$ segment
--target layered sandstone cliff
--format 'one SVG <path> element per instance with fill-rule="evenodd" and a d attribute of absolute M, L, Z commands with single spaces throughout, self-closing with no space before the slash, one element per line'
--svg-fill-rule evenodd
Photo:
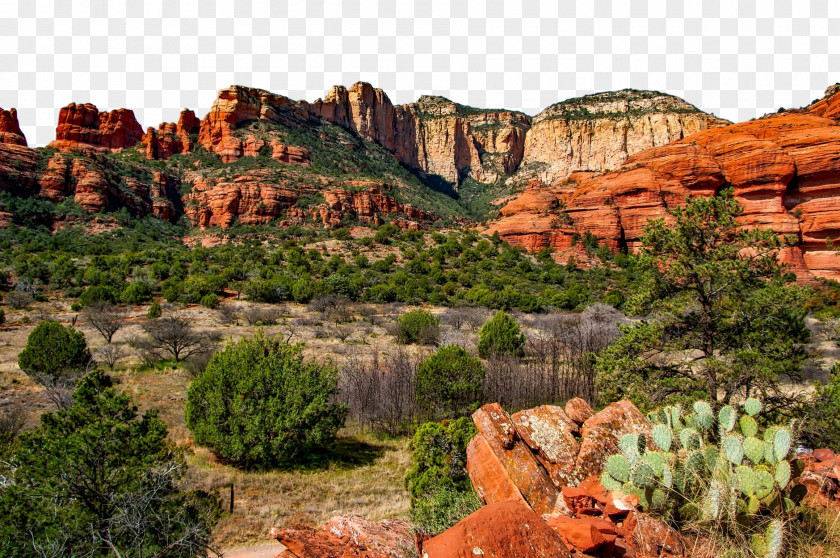
<path fill-rule="evenodd" d="M 691 196 L 708 196 L 730 186 L 745 210 L 741 218 L 743 225 L 768 227 L 781 235 L 793 235 L 798 243 L 781 256 L 800 277 L 840 278 L 840 259 L 825 243 L 840 238 L 840 126 L 835 119 L 822 116 L 840 114 L 840 96 L 837 88 L 830 88 L 825 98 L 806 110 L 790 111 L 743 123 L 701 131 L 676 142 L 642 151 L 630 157 L 620 169 L 603 175 L 554 186 L 534 185 L 500 210 L 501 218 L 488 229 L 508 241 L 535 251 L 547 246 L 566 254 L 573 252 L 583 234 L 591 233 L 612 250 L 636 250 L 643 229 L 649 219 L 668 217 L 667 211 Z"/>
<path fill-rule="evenodd" d="M 622 90 L 595 94 L 554 104 L 533 118 L 525 143 L 520 179 L 536 178 L 547 184 L 557 184 L 576 172 L 601 172 L 619 168 L 628 157 L 646 149 L 667 144 L 704 129 L 720 127 L 730 123 L 703 112 L 678 97 L 649 91 Z"/>
<path fill-rule="evenodd" d="M 64 150 L 94 149 L 111 150 L 118 150 L 133 146 L 143 138 L 143 131 L 132 110 L 122 108 L 107 112 L 100 112 L 95 105 L 88 103 L 79 105 L 72 103 L 60 110 L 58 124 L 56 130 L 56 140 L 50 143 L 48 147 Z"/>
<path fill-rule="evenodd" d="M 26 146 L 27 144 L 25 137 L 19 126 L 18 118 L 16 109 L 5 110 L 0 107 L 0 144 L 9 144 Z"/>

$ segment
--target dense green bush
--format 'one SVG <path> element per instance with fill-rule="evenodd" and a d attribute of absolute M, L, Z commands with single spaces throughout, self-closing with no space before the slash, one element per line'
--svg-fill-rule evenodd
<path fill-rule="evenodd" d="M 103 286 L 91 286 L 86 289 L 79 298 L 79 303 L 83 306 L 88 306 L 96 302 L 109 302 L 113 304 L 117 302 L 117 296 L 112 288 Z"/>
<path fill-rule="evenodd" d="M 840 370 L 836 364 L 832 369 L 827 383 L 816 383 L 814 392 L 808 402 L 802 426 L 802 435 L 808 446 L 815 449 L 825 447 L 840 452 Z"/>
<path fill-rule="evenodd" d="M 398 319 L 398 325 L 397 342 L 403 344 L 407 344 L 418 343 L 423 337 L 426 329 L 439 327 L 439 318 L 426 310 L 418 309 L 402 314 Z"/>
<path fill-rule="evenodd" d="M 196 443 L 210 446 L 223 457 L 248 466 L 264 466 L 287 463 L 332 441 L 338 429 L 343 425 L 347 412 L 346 406 L 331 402 L 337 386 L 337 370 L 331 365 L 323 366 L 312 361 L 304 362 L 301 345 L 290 345 L 279 340 L 267 338 L 261 332 L 252 338 L 245 338 L 214 355 L 207 367 L 190 385 L 185 413 L 186 423 L 193 433 Z"/>
<path fill-rule="evenodd" d="M 480 503 L 474 493 L 466 469 L 466 448 L 469 441 L 477 432 L 471 420 L 465 417 L 452 421 L 425 423 L 418 428 L 411 442 L 412 458 L 412 467 L 405 478 L 405 485 L 411 496 L 411 515 L 415 524 L 423 533 L 436 534 L 445 530 L 479 507 Z"/>
<path fill-rule="evenodd" d="M 136 305 L 144 303 L 150 300 L 152 296 L 152 289 L 147 283 L 131 283 L 121 292 L 121 300 L 126 304 Z"/>
<path fill-rule="evenodd" d="M 446 345 L 438 350 L 421 364 L 416 376 L 415 384 L 417 405 L 428 417 L 436 420 L 457 418 L 473 411 L 481 403 L 483 391 L 482 387 L 485 375 L 485 369 L 479 360 L 473 357 L 462 347 L 455 345 Z"/>
<path fill-rule="evenodd" d="M 167 427 L 154 410 L 139 416 L 129 397 L 112 389 L 110 380 L 100 371 L 94 371 L 80 381 L 70 408 L 42 415 L 39 429 L 21 435 L 18 450 L 11 459 L 12 478 L 7 478 L 0 493 L 0 556 L 166 556 L 181 557 L 206 555 L 212 527 L 219 517 L 220 507 L 218 499 L 201 492 L 182 492 L 178 484 L 186 469 L 184 461 L 167 441 Z"/>
<path fill-rule="evenodd" d="M 201 306 L 211 309 L 215 309 L 219 304 L 219 297 L 215 294 L 211 293 L 206 295 L 201 298 L 200 302 Z"/>
<path fill-rule="evenodd" d="M 18 355 L 18 364 L 21 370 L 32 376 L 44 376 L 48 378 L 57 378 L 67 372 L 84 370 L 92 358 L 83 333 L 71 327 L 66 327 L 54 321 L 46 320 L 37 325 L 29 335 L 24 350 Z"/>
<path fill-rule="evenodd" d="M 149 310 L 147 312 L 147 318 L 152 319 L 159 318 L 162 314 L 162 309 L 160 303 L 154 301 L 150 306 Z"/>
<path fill-rule="evenodd" d="M 479 332 L 478 350 L 481 357 L 486 358 L 496 355 L 510 355 L 521 357 L 524 353 L 525 335 L 521 333 L 519 326 L 515 320 L 503 311 L 499 311 L 483 325 Z"/>

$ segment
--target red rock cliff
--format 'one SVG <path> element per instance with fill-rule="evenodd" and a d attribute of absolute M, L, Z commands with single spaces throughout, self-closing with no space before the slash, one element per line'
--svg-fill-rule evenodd
<path fill-rule="evenodd" d="M 136 119 L 132 110 L 126 109 L 119 109 L 108 112 L 99 112 L 96 106 L 89 103 L 76 105 L 72 103 L 60 110 L 58 125 L 56 129 L 56 139 L 47 146 L 63 150 L 84 149 L 105 149 L 114 151 L 133 146 L 141 140 L 143 136 L 142 128 Z"/>

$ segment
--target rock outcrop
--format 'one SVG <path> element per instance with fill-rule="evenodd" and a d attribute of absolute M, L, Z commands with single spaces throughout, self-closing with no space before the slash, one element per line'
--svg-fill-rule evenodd
<path fill-rule="evenodd" d="M 0 144 L 9 144 L 27 146 L 26 139 L 19 126 L 18 118 L 16 109 L 5 110 L 0 107 Z"/>
<path fill-rule="evenodd" d="M 415 103 L 394 106 L 384 91 L 361 81 L 349 88 L 334 86 L 323 100 L 316 100 L 311 107 L 319 117 L 353 131 L 363 138 L 378 143 L 393 153 L 400 162 L 420 171 L 426 176 L 441 179 L 457 185 L 468 177 L 480 182 L 492 182 L 515 171 L 522 159 L 526 135 L 531 120 L 524 114 L 511 111 L 481 110 L 463 106 L 441 97 L 423 96 Z"/>
<path fill-rule="evenodd" d="M 71 103 L 60 110 L 58 124 L 56 130 L 56 140 L 50 143 L 48 147 L 64 150 L 98 149 L 115 151 L 133 146 L 143 139 L 143 131 L 132 110 L 122 108 L 107 112 L 100 112 L 92 103 L 80 104 Z"/>
<path fill-rule="evenodd" d="M 146 147 L 146 156 L 150 159 L 167 159 L 175 154 L 191 152 L 194 147 L 192 136 L 198 133 L 200 126 L 200 121 L 192 110 L 184 109 L 181 113 L 177 124 L 164 122 L 160 124 L 157 130 L 150 127 L 141 140 Z"/>
<path fill-rule="evenodd" d="M 419 224 L 433 220 L 434 215 L 397 200 L 389 193 L 390 185 L 367 181 L 348 181 L 324 190 L 294 184 L 290 181 L 277 182 L 270 171 L 251 171 L 230 181 L 199 177 L 191 180 L 193 189 L 185 198 L 185 210 L 193 225 L 199 228 L 217 227 L 228 228 L 237 222 L 250 225 L 267 223 L 278 218 L 285 217 L 299 223 L 314 221 L 326 227 L 337 227 L 348 217 L 363 223 L 381 225 L 385 216 L 397 217 L 396 221 L 406 228 L 417 228 Z"/>
<path fill-rule="evenodd" d="M 640 152 L 630 157 L 620 169 L 603 175 L 552 186 L 536 183 L 500 210 L 500 218 L 488 229 L 508 241 L 534 251 L 547 247 L 560 251 L 559 258 L 567 256 L 584 233 L 590 233 L 612 250 L 637 250 L 643 229 L 649 219 L 668 218 L 667 211 L 684 202 L 687 197 L 713 195 L 723 188 L 731 187 L 745 211 L 740 220 L 744 226 L 767 227 L 781 235 L 793 235 L 799 242 L 779 256 L 803 279 L 817 277 L 840 278 L 840 260 L 825 242 L 840 237 L 840 126 L 836 120 L 823 116 L 837 114 L 840 101 L 836 88 L 830 88 L 827 97 L 806 110 L 789 111 L 748 122 L 700 131 L 679 141 Z"/>

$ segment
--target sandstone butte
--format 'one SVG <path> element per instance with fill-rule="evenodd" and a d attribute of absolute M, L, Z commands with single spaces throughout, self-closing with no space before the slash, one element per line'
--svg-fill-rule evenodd
<path fill-rule="evenodd" d="M 470 441 L 466 464 L 473 486 L 485 505 L 443 533 L 434 537 L 411 535 L 411 525 L 401 520 L 368 521 L 356 516 L 334 517 L 320 530 L 302 525 L 272 530 L 269 536 L 283 544 L 277 558 L 341 557 L 396 558 L 418 555 L 422 558 L 554 558 L 573 557 L 629 558 L 697 557 L 712 558 L 711 554 L 701 554 L 695 542 L 687 539 L 661 521 L 640 511 L 638 496 L 605 490 L 599 479 L 607 457 L 618 450 L 616 441 L 629 432 L 650 432 L 651 425 L 632 403 L 620 400 L 597 413 L 584 401 L 575 397 L 563 407 L 545 405 L 509 416 L 497 403 L 486 405 L 472 415 L 479 433 Z M 814 508 L 840 508 L 840 458 L 827 449 L 797 455 L 806 464 L 799 480 L 809 491 L 804 503 Z"/>
<path fill-rule="evenodd" d="M 666 211 L 684 202 L 687 197 L 712 195 L 724 188 L 733 187 L 736 198 L 744 205 L 743 225 L 769 228 L 781 235 L 792 235 L 797 244 L 781 254 L 781 258 L 801 279 L 840 278 L 840 259 L 825 243 L 840 236 L 840 127 L 840 87 L 834 86 L 827 90 L 825 98 L 802 110 L 790 110 L 751 121 L 703 130 L 669 144 L 640 151 L 630 156 L 619 169 L 596 176 L 572 176 L 560 182 L 533 181 L 528 188 L 501 208 L 498 220 L 491 224 L 487 232 L 496 232 L 507 241 L 534 251 L 549 247 L 560 252 L 559 258 L 582 253 L 576 242 L 584 231 L 591 233 L 612 250 L 635 250 L 648 219 L 669 217 Z"/>

